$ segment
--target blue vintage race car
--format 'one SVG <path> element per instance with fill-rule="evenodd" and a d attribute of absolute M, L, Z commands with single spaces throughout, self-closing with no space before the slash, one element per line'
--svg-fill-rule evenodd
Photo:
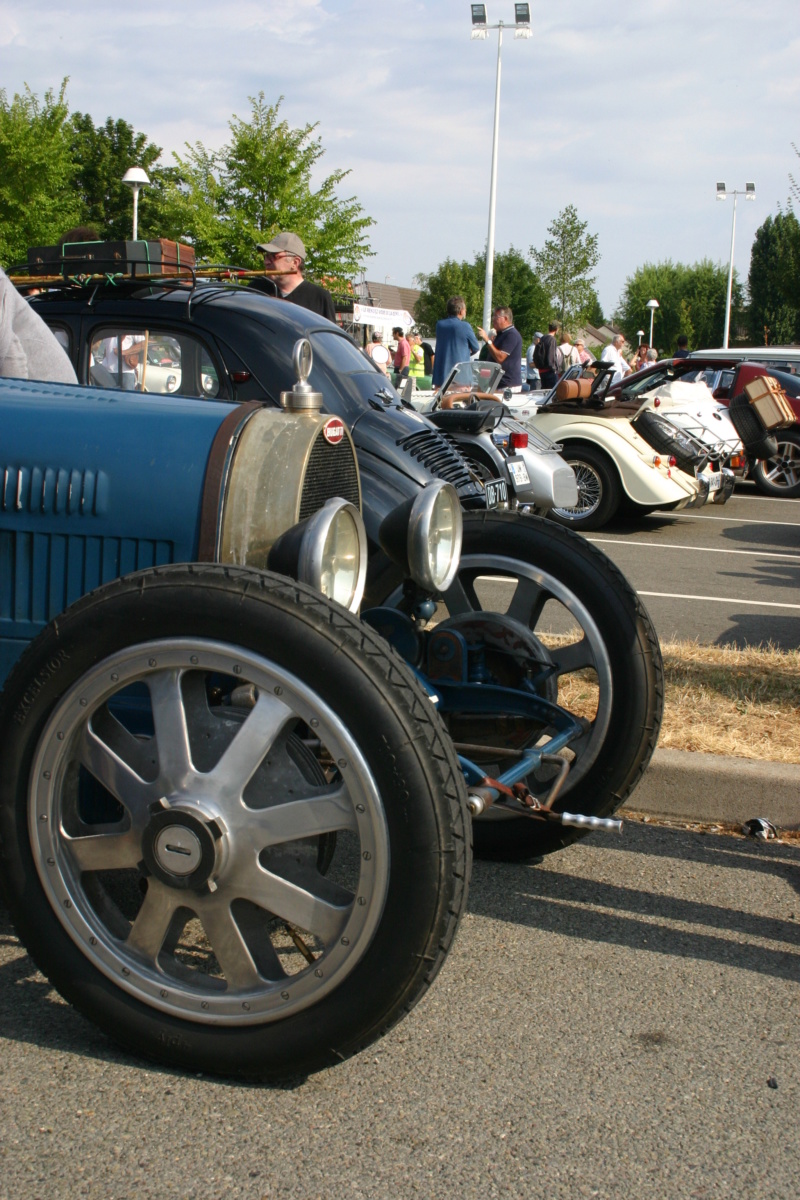
<path fill-rule="evenodd" d="M 374 369 L 362 369 L 345 336 L 290 305 L 200 287 L 143 297 L 144 324 L 107 332 L 114 310 L 76 297 L 68 324 L 71 352 L 82 376 L 114 358 L 100 341 L 116 339 L 116 387 L 97 370 L 91 387 L 0 380 L 4 455 L 0 517 L 0 652 L 7 679 L 0 703 L 4 770 L 0 787 L 0 863 L 7 902 L 29 950 L 60 991 L 109 1032 L 143 1053 L 202 1070 L 274 1076 L 335 1061 L 377 1037 L 421 995 L 447 952 L 465 901 L 470 839 L 466 813 L 499 818 L 480 825 L 484 850 L 508 856 L 563 844 L 572 829 L 599 825 L 632 789 L 653 751 L 660 718 L 660 662 L 653 630 L 637 597 L 594 546 L 534 518 L 467 510 L 481 495 L 453 445 L 376 388 Z M 265 394 L 255 353 L 247 363 L 228 344 L 243 315 L 257 329 L 281 384 Z M 158 329 L 159 390 L 129 390 L 123 383 L 125 357 L 146 359 Z M 561 684 L 580 674 L 595 698 L 586 715 L 558 706 Z M 354 427 L 318 407 L 336 387 L 349 401 Z M 560 614 L 544 636 L 539 621 L 554 610 Z M 304 333 L 322 349 L 316 368 Z M 180 340 L 176 357 L 163 314 Z"/>

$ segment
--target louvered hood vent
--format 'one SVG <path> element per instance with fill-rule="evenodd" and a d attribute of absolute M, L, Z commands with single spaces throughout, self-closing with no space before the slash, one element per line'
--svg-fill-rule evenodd
<path fill-rule="evenodd" d="M 397 441 L 398 447 L 415 459 L 433 475 L 446 481 L 456 488 L 462 501 L 479 501 L 481 506 L 484 502 L 483 486 L 476 482 L 455 441 L 445 434 L 433 429 L 425 429 L 406 436 Z"/>

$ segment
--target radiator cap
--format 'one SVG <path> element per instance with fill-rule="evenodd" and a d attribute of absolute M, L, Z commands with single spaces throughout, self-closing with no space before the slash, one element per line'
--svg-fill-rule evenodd
<path fill-rule="evenodd" d="M 311 344 L 307 338 L 302 338 L 295 343 L 292 356 L 296 379 L 291 391 L 283 391 L 280 395 L 281 407 L 290 412 L 319 412 L 323 404 L 323 393 L 314 391 L 308 381 L 313 363 L 313 354 Z"/>

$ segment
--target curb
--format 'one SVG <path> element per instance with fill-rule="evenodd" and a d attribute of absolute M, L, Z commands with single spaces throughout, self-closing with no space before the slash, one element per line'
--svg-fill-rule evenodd
<path fill-rule="evenodd" d="M 754 817 L 766 817 L 779 829 L 800 829 L 800 765 L 657 748 L 641 781 L 620 811 L 621 816 L 628 809 L 662 817 L 675 817 L 691 821 L 741 823 Z"/>

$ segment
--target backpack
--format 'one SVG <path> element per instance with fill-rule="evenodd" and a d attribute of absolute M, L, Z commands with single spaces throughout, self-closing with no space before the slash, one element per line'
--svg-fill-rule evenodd
<path fill-rule="evenodd" d="M 559 374 L 563 374 L 566 369 L 568 364 L 563 351 L 559 347 L 556 350 L 556 370 Z"/>
<path fill-rule="evenodd" d="M 538 369 L 546 369 L 545 352 L 543 344 L 544 339 L 543 338 L 535 345 L 533 353 L 533 365 Z"/>

